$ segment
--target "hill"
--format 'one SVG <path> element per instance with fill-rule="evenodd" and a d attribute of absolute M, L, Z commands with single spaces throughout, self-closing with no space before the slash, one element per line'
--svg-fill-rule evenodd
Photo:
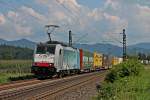
<path fill-rule="evenodd" d="M 26 39 L 15 40 L 13 41 L 9 41 L 2 39 L 0 39 L 0 45 L 6 45 L 18 47 L 27 48 L 34 49 L 36 44 L 35 42 L 30 41 Z"/>
<path fill-rule="evenodd" d="M 95 44 L 75 44 L 74 46 L 78 48 L 82 48 L 88 50 L 92 52 L 95 51 L 100 52 L 105 54 L 109 54 L 117 56 L 122 56 L 122 48 L 121 47 L 110 44 L 105 44 L 97 43 Z"/>
<path fill-rule="evenodd" d="M 33 50 L 26 48 L 17 47 L 4 45 L 0 45 L 0 59 L 4 60 L 15 59 L 32 59 L 33 54 Z"/>
<path fill-rule="evenodd" d="M 122 47 L 120 47 L 116 45 L 108 44 L 97 43 L 93 44 L 75 44 L 74 47 L 79 48 L 81 48 L 91 51 L 91 52 L 96 51 L 106 54 L 111 54 L 116 56 L 120 56 L 121 58 L 122 54 Z M 17 47 L 28 48 L 33 50 L 36 44 L 36 43 L 26 39 L 15 40 L 13 41 L 9 41 L 2 39 L 0 39 L 0 45 L 4 45 L 3 44 Z M 127 47 L 127 50 L 128 54 L 134 55 L 138 53 L 139 52 L 150 54 L 150 43 L 138 43 L 140 44 L 131 45 Z"/>

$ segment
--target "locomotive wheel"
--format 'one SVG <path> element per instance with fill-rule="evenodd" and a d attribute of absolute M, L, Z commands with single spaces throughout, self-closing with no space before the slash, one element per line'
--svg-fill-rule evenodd
<path fill-rule="evenodd" d="M 58 73 L 58 77 L 61 78 L 65 77 L 64 76 L 64 73 L 62 71 Z"/>
<path fill-rule="evenodd" d="M 39 75 L 36 77 L 40 80 L 43 80 L 47 78 L 44 76 Z"/>

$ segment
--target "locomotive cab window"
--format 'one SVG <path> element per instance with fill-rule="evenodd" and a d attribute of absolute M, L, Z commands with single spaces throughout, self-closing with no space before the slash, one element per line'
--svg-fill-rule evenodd
<path fill-rule="evenodd" d="M 49 52 L 51 54 L 55 54 L 55 50 L 56 46 L 54 45 L 50 45 L 48 46 L 47 47 L 47 52 Z"/>
<path fill-rule="evenodd" d="M 55 47 L 57 46 L 53 45 L 44 46 L 42 45 L 43 46 L 40 45 L 38 46 L 37 47 L 36 53 L 39 54 L 55 54 Z"/>
<path fill-rule="evenodd" d="M 46 52 L 46 47 L 44 46 L 39 46 L 41 45 L 37 46 L 37 48 L 36 53 L 39 54 L 45 54 Z"/>

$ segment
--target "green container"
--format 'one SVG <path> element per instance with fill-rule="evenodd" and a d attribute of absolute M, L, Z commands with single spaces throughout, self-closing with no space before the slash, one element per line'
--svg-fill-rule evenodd
<path fill-rule="evenodd" d="M 83 51 L 83 64 L 84 70 L 91 70 L 93 67 L 93 53 L 92 53 L 88 51 Z"/>

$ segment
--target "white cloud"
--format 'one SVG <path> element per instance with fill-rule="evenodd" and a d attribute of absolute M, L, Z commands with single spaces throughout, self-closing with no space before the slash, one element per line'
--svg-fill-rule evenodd
<path fill-rule="evenodd" d="M 102 8 L 98 8 L 92 9 L 88 8 L 85 6 L 78 4 L 76 0 L 60 0 L 54 1 L 56 0 L 51 1 L 47 0 L 38 0 L 37 3 L 44 7 L 48 7 L 48 8 L 45 14 L 41 14 L 37 12 L 32 8 L 24 6 L 22 6 L 18 12 L 9 12 L 8 16 L 14 16 L 14 17 L 10 19 L 13 20 L 13 21 L 17 19 L 16 24 L 17 22 L 16 29 L 16 34 L 17 32 L 20 36 L 22 33 L 26 33 L 26 35 L 33 35 L 29 33 L 35 33 L 35 29 L 36 30 L 38 25 L 43 26 L 41 25 L 51 24 L 55 24 L 60 26 L 59 30 L 57 32 L 69 33 L 68 32 L 69 28 L 70 29 L 75 33 L 79 32 L 80 34 L 81 32 L 81 36 L 86 33 L 88 33 L 88 35 L 89 36 L 85 37 L 89 39 L 89 42 L 94 42 L 96 39 L 96 42 L 102 42 L 96 37 L 101 37 L 101 39 L 103 38 L 102 35 L 106 32 L 111 31 L 109 30 L 115 29 L 113 31 L 117 30 L 123 27 L 123 26 L 126 21 L 125 21 L 118 16 L 112 15 L 105 12 L 104 12 Z M 55 37 L 59 39 L 60 39 L 61 36 L 64 37 L 64 35 L 68 36 L 67 34 L 61 35 L 62 36 L 56 34 Z M 107 27 L 106 27 L 103 29 L 100 27 L 107 22 Z M 34 24 L 35 24 L 35 26 L 31 25 Z M 101 30 L 105 30 L 106 31 L 101 31 Z M 110 27 L 113 26 L 113 28 Z M 92 35 L 95 34 L 97 35 Z M 32 23 L 31 21 L 32 19 Z"/>
<path fill-rule="evenodd" d="M 88 13 L 88 16 L 91 17 L 97 21 L 101 20 L 103 16 L 103 13 L 100 9 L 96 8 L 94 10 Z"/>
<path fill-rule="evenodd" d="M 150 24 L 149 26 L 150 20 L 150 6 L 147 5 L 150 3 L 150 1 L 148 0 L 107 0 L 105 4 L 104 11 L 111 15 L 115 16 L 119 16 L 117 17 L 121 18 L 122 22 L 121 26 L 126 26 L 125 29 L 126 27 L 128 38 L 128 42 L 129 44 L 133 44 L 139 42 L 149 42 L 150 32 Z M 115 24 L 112 25 L 116 26 Z"/>
<path fill-rule="evenodd" d="M 18 14 L 17 13 L 13 11 L 9 11 L 8 14 L 9 19 L 10 18 L 14 17 L 18 17 Z"/>
<path fill-rule="evenodd" d="M 66 13 L 58 11 L 54 13 L 55 18 L 59 21 L 60 21 L 64 20 L 68 18 L 65 14 Z"/>
<path fill-rule="evenodd" d="M 119 1 L 120 0 L 106 0 L 105 5 L 104 6 L 106 10 L 107 8 L 111 7 L 111 9 L 117 10 L 120 6 Z"/>
<path fill-rule="evenodd" d="M 19 25 L 15 25 L 15 30 L 18 35 L 25 36 L 30 36 L 32 34 L 32 30 L 31 27 L 29 27 L 25 26 L 25 27 L 18 24 Z"/>
<path fill-rule="evenodd" d="M 19 9 L 16 11 L 11 11 L 13 10 L 8 11 L 5 17 L 5 24 L 3 24 L 0 28 L 0 33 L 1 37 L 8 38 L 6 39 L 10 38 L 8 39 L 12 38 L 16 38 L 20 37 L 23 38 L 24 36 L 27 37 L 33 35 L 34 32 L 33 31 L 34 27 L 32 23 L 32 21 L 36 18 L 31 19 L 29 15 L 30 14 L 32 14 L 32 18 L 34 14 L 35 14 L 35 16 L 40 18 L 40 15 L 39 17 L 37 13 L 32 10 L 31 11 L 31 12 L 26 12 L 22 10 L 26 10 L 24 9 Z M 31 9 L 29 9 L 25 8 L 27 9 L 27 11 Z M 30 13 L 28 14 L 26 13 Z M 35 27 L 36 29 L 36 26 Z"/>
<path fill-rule="evenodd" d="M 45 21 L 46 17 L 45 19 L 45 16 L 41 15 L 43 14 L 40 14 L 33 9 L 25 6 L 22 6 L 21 9 L 23 12 L 24 13 L 29 15 L 35 18 L 40 21 Z"/>
<path fill-rule="evenodd" d="M 66 2 L 67 3 L 71 5 L 73 4 L 74 5 L 78 7 L 80 7 L 80 6 L 77 2 L 76 0 L 56 0 L 58 1 L 62 4 Z"/>
<path fill-rule="evenodd" d="M 2 14 L 0 14 L 0 25 L 3 24 L 1 25 L 5 24 L 5 22 L 6 20 L 4 15 Z"/>
<path fill-rule="evenodd" d="M 71 9 L 71 11 L 78 12 L 79 12 L 81 6 L 78 4 L 76 0 L 58 0 L 56 1 L 61 2 L 59 3 L 65 5 Z"/>
<path fill-rule="evenodd" d="M 149 33 L 150 31 L 150 7 L 146 6 L 137 5 L 137 7 L 139 11 L 139 15 L 135 17 L 137 17 L 137 23 L 139 24 L 141 31 L 146 32 L 144 33 Z"/>
<path fill-rule="evenodd" d="M 4 15 L 0 13 L 0 25 L 2 26 L 0 29 L 3 33 L 8 33 L 13 32 L 15 37 L 15 35 L 19 37 L 24 36 L 36 36 L 38 32 L 45 32 L 44 29 L 44 25 L 49 24 L 55 24 L 60 26 L 60 28 L 56 31 L 57 33 L 54 37 L 57 39 L 62 39 L 62 41 L 64 41 L 68 35 L 68 30 L 72 30 L 74 34 L 79 33 L 81 37 L 84 33 L 88 33 L 87 37 L 84 38 L 90 42 L 100 42 L 104 40 L 105 40 L 105 33 L 118 33 L 122 32 L 122 29 L 126 29 L 128 33 L 129 41 L 134 40 L 134 39 L 129 39 L 134 37 L 136 41 L 138 37 L 149 35 L 150 29 L 150 7 L 147 5 L 142 4 L 137 1 L 139 0 L 106 0 L 104 5 L 98 8 L 88 8 L 87 6 L 79 4 L 76 0 L 35 0 L 37 7 L 28 7 L 24 5 L 23 5 L 15 11 L 8 11 L 8 13 Z M 145 40 L 141 38 L 141 41 L 145 41 Z M 38 9 L 38 5 L 40 6 Z M 63 33 L 61 34 L 57 34 L 59 33 Z M 147 2 L 146 0 L 144 1 Z"/>

